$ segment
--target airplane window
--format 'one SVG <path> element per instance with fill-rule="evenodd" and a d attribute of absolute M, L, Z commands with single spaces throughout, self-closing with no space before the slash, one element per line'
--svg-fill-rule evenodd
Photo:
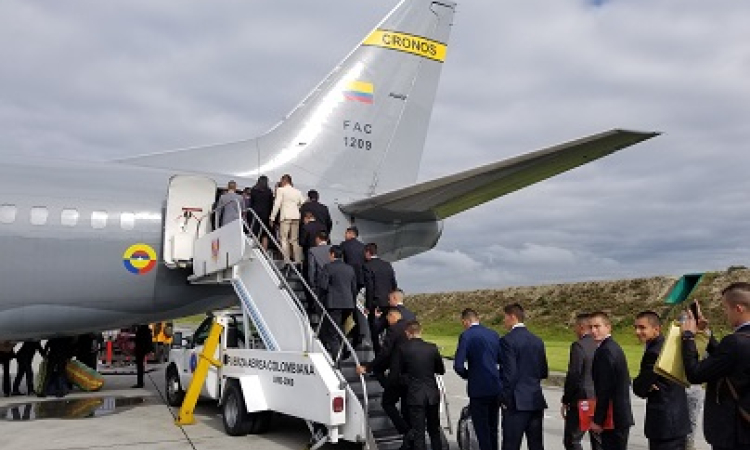
<path fill-rule="evenodd" d="M 71 227 L 76 225 L 78 221 L 79 217 L 79 212 L 74 209 L 63 209 L 61 212 L 61 224 L 65 226 L 69 226 Z"/>
<path fill-rule="evenodd" d="M 4 223 L 8 224 L 14 222 L 16 217 L 17 209 L 15 205 L 5 204 L 0 205 L 0 223 Z"/>
<path fill-rule="evenodd" d="M 120 216 L 120 225 L 123 230 L 133 230 L 135 226 L 135 214 L 128 212 L 123 212 Z"/>
<path fill-rule="evenodd" d="M 91 224 L 92 228 L 99 229 L 104 228 L 106 225 L 108 216 L 107 212 L 103 211 L 93 211 L 91 214 Z"/>
<path fill-rule="evenodd" d="M 30 211 L 30 221 L 32 225 L 42 225 L 46 224 L 49 212 L 46 207 L 32 207 Z"/>

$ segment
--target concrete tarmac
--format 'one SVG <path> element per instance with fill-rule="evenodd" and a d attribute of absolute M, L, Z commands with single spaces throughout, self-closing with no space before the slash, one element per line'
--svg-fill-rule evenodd
<path fill-rule="evenodd" d="M 308 442 L 309 434 L 303 420 L 277 415 L 269 432 L 263 435 L 252 435 L 244 437 L 232 437 L 225 435 L 219 411 L 214 402 L 200 402 L 194 413 L 198 424 L 180 427 L 174 424 L 177 410 L 166 405 L 164 398 L 164 372 L 161 366 L 147 374 L 145 389 L 130 389 L 135 381 L 135 374 L 105 375 L 105 386 L 100 392 L 90 393 L 75 391 L 62 399 L 19 396 L 0 398 L 0 450 L 102 450 L 125 449 L 162 450 L 192 449 L 197 450 L 243 449 L 264 450 L 302 450 Z M 559 415 L 559 401 L 562 391 L 558 388 L 545 388 L 545 396 L 550 407 L 546 412 L 544 426 L 546 449 L 562 449 L 563 422 Z M 461 408 L 468 403 L 464 382 L 450 370 L 445 378 L 450 414 L 453 424 L 453 435 L 447 434 L 452 450 L 457 450 L 455 429 Z M 636 423 L 630 434 L 629 449 L 648 449 L 648 444 L 643 434 L 643 419 L 645 411 L 645 401 L 634 397 L 633 406 Z M 342 443 L 323 446 L 324 450 L 361 448 L 357 445 Z M 710 450 L 703 438 L 702 430 L 698 430 L 697 450 Z M 446 360 L 446 368 L 452 363 Z"/>

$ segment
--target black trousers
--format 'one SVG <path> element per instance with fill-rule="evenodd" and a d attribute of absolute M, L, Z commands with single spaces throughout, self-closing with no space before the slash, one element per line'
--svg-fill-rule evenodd
<path fill-rule="evenodd" d="M 34 390 L 34 375 L 32 365 L 32 360 L 21 359 L 17 359 L 17 373 L 13 385 L 13 392 L 19 392 L 20 385 L 24 377 L 26 378 L 27 394 L 31 394 Z"/>
<path fill-rule="evenodd" d="M 12 358 L 12 354 L 8 352 L 0 352 L 0 365 L 2 365 L 3 375 L 2 387 L 4 395 L 9 396 L 11 392 L 10 364 Z"/>
<path fill-rule="evenodd" d="M 332 358 L 336 358 L 341 344 L 341 337 L 329 320 L 327 319 L 321 329 L 321 334 L 320 338 L 325 347 L 329 350 Z M 329 309 L 328 312 L 334 324 L 343 331 L 343 325 L 348 317 L 352 314 L 353 310 L 349 309 Z"/>
<path fill-rule="evenodd" d="M 392 386 L 386 385 L 382 395 L 381 402 L 383 409 L 395 427 L 402 435 L 406 435 L 410 427 L 409 423 L 408 408 L 405 401 L 405 392 L 403 388 L 398 386 Z M 401 410 L 399 411 L 395 404 L 400 402 Z"/>
<path fill-rule="evenodd" d="M 478 443 L 480 450 L 498 450 L 498 436 L 499 414 L 500 405 L 498 396 L 470 397 L 469 410 L 477 438 Z"/>
<path fill-rule="evenodd" d="M 380 333 L 384 331 L 387 323 L 385 319 L 385 313 L 379 317 L 375 317 L 375 311 L 369 311 L 368 320 L 370 330 L 370 334 L 373 347 L 373 350 L 376 355 L 380 353 L 381 346 L 380 341 Z M 380 310 L 383 311 L 384 308 Z"/>
<path fill-rule="evenodd" d="M 433 405 L 408 405 L 409 415 L 412 428 L 409 432 L 408 439 L 412 441 L 412 450 L 425 450 L 425 428 L 429 436 L 432 450 L 449 450 L 442 448 L 442 444 L 439 413 L 439 404 Z"/>
<path fill-rule="evenodd" d="M 686 436 L 677 438 L 664 440 L 649 439 L 649 450 L 686 450 L 687 440 Z"/>
<path fill-rule="evenodd" d="M 626 428 L 610 430 L 605 430 L 600 433 L 602 441 L 603 450 L 626 450 L 628 441 L 630 428 Z"/>
<path fill-rule="evenodd" d="M 137 374 L 137 385 L 142 386 L 144 385 L 145 363 L 145 360 L 147 353 L 140 351 L 135 351 L 135 359 Z"/>
<path fill-rule="evenodd" d="M 502 450 L 519 450 L 524 436 L 526 436 L 527 446 L 528 450 L 543 450 L 543 429 L 542 425 L 544 412 L 543 410 L 535 411 L 521 411 L 505 409 L 502 414 Z"/>
<path fill-rule="evenodd" d="M 582 443 L 583 436 L 587 433 L 580 430 L 578 410 L 577 405 L 569 405 L 565 418 L 563 438 L 563 445 L 566 450 L 582 450 Z M 596 436 L 592 433 L 589 434 L 592 450 L 603 450 L 601 445 L 600 436 Z"/>

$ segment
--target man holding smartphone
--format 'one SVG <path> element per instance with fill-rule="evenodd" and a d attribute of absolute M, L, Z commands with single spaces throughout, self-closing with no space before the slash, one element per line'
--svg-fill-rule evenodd
<path fill-rule="evenodd" d="M 730 326 L 734 329 L 734 333 L 725 336 L 719 343 L 712 337 L 708 345 L 708 356 L 700 362 L 695 342 L 695 333 L 700 328 L 707 328 L 707 322 L 701 313 L 700 308 L 695 308 L 695 312 L 688 310 L 686 320 L 681 324 L 683 344 L 682 352 L 686 375 L 689 381 L 694 384 L 707 383 L 704 410 L 704 432 L 706 440 L 711 444 L 714 450 L 750 450 L 750 282 L 737 282 L 730 285 L 722 291 L 722 306 Z"/>

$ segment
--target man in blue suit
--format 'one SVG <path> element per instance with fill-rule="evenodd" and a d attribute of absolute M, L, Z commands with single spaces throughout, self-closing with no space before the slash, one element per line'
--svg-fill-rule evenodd
<path fill-rule="evenodd" d="M 474 310 L 466 308 L 461 315 L 461 321 L 465 330 L 460 336 L 454 362 L 454 370 L 461 377 L 468 380 L 467 389 L 470 400 L 469 409 L 480 450 L 498 450 L 499 395 L 501 390 L 499 369 L 500 359 L 500 339 L 498 333 L 481 325 L 477 314 Z"/>
<path fill-rule="evenodd" d="M 501 382 L 502 388 L 500 399 L 502 410 L 502 421 L 503 433 L 502 450 L 519 450 L 525 434 L 528 450 L 543 450 L 543 417 L 547 404 L 544 398 L 540 380 L 548 378 L 548 368 L 544 344 L 540 338 L 528 331 L 523 322 L 525 315 L 522 306 L 516 303 L 504 307 L 504 325 L 509 331 L 501 340 Z"/>

